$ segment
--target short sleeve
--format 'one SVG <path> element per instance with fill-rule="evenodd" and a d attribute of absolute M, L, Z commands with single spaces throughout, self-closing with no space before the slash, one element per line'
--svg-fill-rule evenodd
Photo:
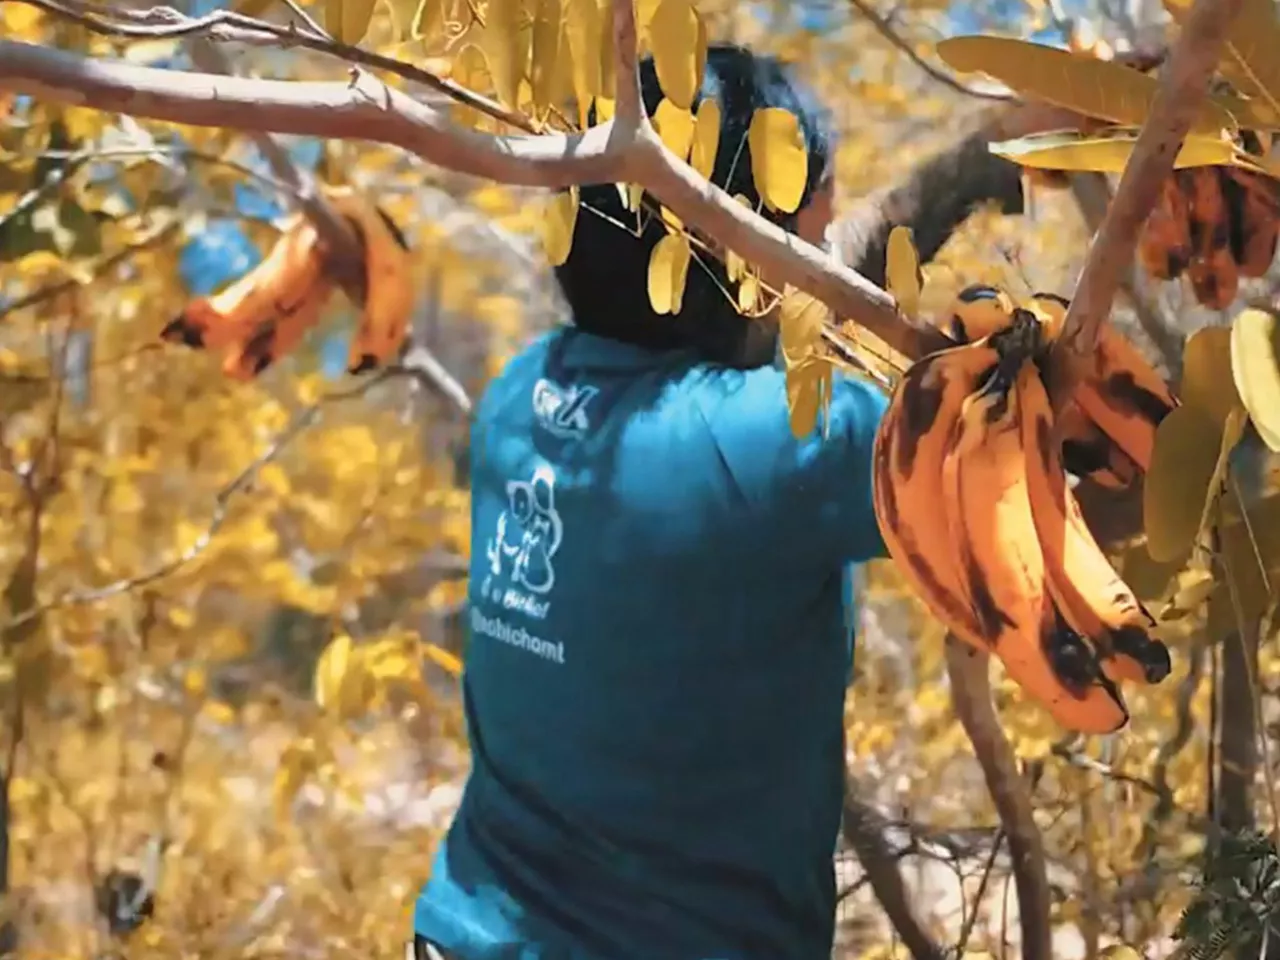
<path fill-rule="evenodd" d="M 888 406 L 888 397 L 872 383 L 836 372 L 834 380 L 825 438 L 819 430 L 807 443 L 810 447 L 802 452 L 803 487 L 811 501 L 809 509 L 816 511 L 814 527 L 839 562 L 857 562 L 884 557 L 887 553 L 874 513 L 872 485 L 872 462 L 876 432 Z"/>

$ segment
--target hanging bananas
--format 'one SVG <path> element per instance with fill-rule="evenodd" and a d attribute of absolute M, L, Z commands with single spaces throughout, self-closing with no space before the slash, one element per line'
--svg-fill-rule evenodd
<path fill-rule="evenodd" d="M 1067 304 L 1059 298 L 1038 293 L 1026 307 L 1015 307 L 1006 292 L 974 286 L 961 293 L 943 327 L 958 344 L 914 363 L 899 382 L 875 440 L 873 475 L 874 507 L 888 550 L 916 592 L 959 640 L 999 658 L 1012 678 L 1066 729 L 1091 734 L 1111 733 L 1127 724 L 1128 714 L 1119 683 L 1160 683 L 1172 669 L 1167 648 L 1154 636 L 1155 622 L 1117 573 L 1087 527 L 1066 478 L 1064 431 L 1085 449 L 1100 450 L 1106 441 L 1117 456 L 1095 457 L 1094 470 L 1123 485 L 1143 470 L 1155 428 L 1150 403 L 1134 401 L 1139 393 L 1174 403 L 1159 377 L 1113 332 L 1099 352 L 1095 372 L 1082 378 L 1069 400 L 1067 420 L 1057 421 L 1041 376 L 1048 349 L 1060 333 Z"/>
<path fill-rule="evenodd" d="M 1177 170 L 1166 180 L 1158 203 L 1139 236 L 1138 258 L 1144 269 L 1157 279 L 1172 280 L 1185 275 L 1198 302 L 1213 309 L 1225 309 L 1236 298 L 1241 277 L 1254 278 L 1264 276 L 1274 260 L 1280 228 L 1280 184 L 1267 176 L 1237 167 L 1213 166 Z"/>
<path fill-rule="evenodd" d="M 161 332 L 160 339 L 190 347 L 223 351 L 224 375 L 242 381 L 255 378 L 280 358 L 294 351 L 320 322 L 336 288 L 328 267 L 327 256 L 314 225 L 297 215 L 286 224 L 267 255 L 258 265 L 215 295 L 193 299 Z M 404 343 L 414 301 L 408 246 L 402 234 L 386 214 L 354 190 L 328 188 L 325 195 L 356 232 L 363 253 L 366 284 L 365 301 L 349 351 L 348 372 L 356 375 L 392 360 Z"/>
<path fill-rule="evenodd" d="M 1102 326 L 1091 371 L 1078 382 L 1060 415 L 1059 428 L 1062 439 L 1062 454 L 1070 473 L 1112 489 L 1127 489 L 1149 466 L 1156 429 L 1177 403 L 1164 380 L 1123 335 L 1109 325 Z M 972 285 L 959 293 L 942 328 L 957 343 L 969 343 L 1010 326 L 1016 309 L 1008 294 L 991 286 Z M 1039 321 L 1043 343 L 1052 344 L 1059 336 L 1069 303 L 1064 298 L 1050 293 L 1035 293 L 1024 308 Z"/>

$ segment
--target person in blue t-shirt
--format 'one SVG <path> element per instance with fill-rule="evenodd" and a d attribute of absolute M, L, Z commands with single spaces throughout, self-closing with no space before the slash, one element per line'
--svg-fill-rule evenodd
<path fill-rule="evenodd" d="M 789 429 L 784 376 L 773 362 L 777 326 L 738 315 L 722 263 L 696 257 L 679 315 L 655 315 L 646 296 L 649 254 L 665 230 L 653 215 L 637 239 L 614 184 L 585 188 L 571 254 L 557 275 L 574 320 L 525 348 L 489 387 L 476 411 L 471 443 L 472 547 L 464 700 L 474 764 L 459 808 L 416 906 L 415 929 L 421 955 L 467 960 L 827 960 L 833 941 L 835 902 L 833 860 L 841 814 L 844 769 L 843 706 L 853 653 L 847 568 L 884 552 L 871 501 L 871 445 L 887 400 L 875 387 L 837 375 L 826 430 L 798 441 Z M 701 93 L 717 99 L 724 115 L 713 180 L 756 203 L 747 133 L 753 110 L 778 106 L 797 114 L 810 158 L 801 211 L 774 221 L 816 244 L 831 218 L 833 150 L 828 115 L 777 61 L 731 46 L 712 46 Z M 653 114 L 661 97 L 651 60 L 640 69 L 646 109 Z"/>

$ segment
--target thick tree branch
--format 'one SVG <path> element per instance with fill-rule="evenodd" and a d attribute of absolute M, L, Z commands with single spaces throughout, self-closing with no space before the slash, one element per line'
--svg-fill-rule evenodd
<path fill-rule="evenodd" d="M 1018 898 L 1022 956 L 1026 960 L 1050 960 L 1052 953 L 1050 914 L 1051 897 L 1042 838 L 1034 819 L 1030 795 L 1025 781 L 1018 771 L 1017 760 L 995 714 L 989 679 L 990 657 L 966 646 L 948 634 L 946 642 L 947 665 L 953 703 L 958 717 L 972 744 L 1008 840 Z"/>
<path fill-rule="evenodd" d="M 1196 0 L 1168 61 L 1149 116 L 1134 147 L 1104 221 L 1093 242 L 1069 309 L 1061 345 L 1082 361 L 1092 356 L 1099 331 L 1109 315 L 1122 273 L 1131 267 L 1140 230 L 1157 202 L 1160 187 L 1173 170 L 1174 161 L 1216 69 L 1230 23 L 1242 6 L 1243 0 Z"/>
<path fill-rule="evenodd" d="M 250 80 L 143 67 L 116 61 L 94 60 L 54 49 L 0 39 L 0 88 L 26 93 L 47 101 L 84 106 L 191 125 L 374 141 L 400 147 L 445 168 L 511 184 L 561 188 L 578 183 L 629 182 L 640 184 L 684 220 L 780 278 L 828 303 L 838 315 L 857 322 L 904 355 L 919 356 L 923 346 L 919 330 L 901 315 L 891 297 L 855 272 L 739 204 L 665 149 L 646 122 L 630 131 L 617 119 L 574 135 L 509 136 L 483 134 L 455 127 L 436 109 L 400 93 L 368 74 L 357 73 L 348 84 Z"/>
<path fill-rule="evenodd" d="M 855 852 L 873 892 L 897 934 L 914 960 L 944 960 L 946 953 L 928 932 L 924 922 L 917 914 L 899 869 L 898 856 L 886 839 L 885 833 L 891 824 L 878 811 L 858 797 L 859 789 L 851 776 L 846 778 L 845 794 L 841 829 L 844 839 Z"/>

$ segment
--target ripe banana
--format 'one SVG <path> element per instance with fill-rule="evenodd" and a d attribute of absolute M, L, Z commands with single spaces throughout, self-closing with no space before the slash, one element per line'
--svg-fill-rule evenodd
<path fill-rule="evenodd" d="M 1068 487 L 1060 453 L 1054 434 L 1054 418 L 1049 396 L 1035 368 L 1028 364 L 1021 372 L 1016 389 L 1026 476 L 1026 487 L 1036 533 L 1042 549 L 1049 593 L 1071 629 L 1088 639 L 1100 656 L 1102 670 L 1112 681 L 1159 683 L 1171 672 L 1170 655 L 1165 645 L 1150 635 L 1157 624 L 1110 563 L 1086 525 L 1074 495 Z"/>
<path fill-rule="evenodd" d="M 1193 255 L 1187 269 L 1187 274 L 1199 303 L 1214 309 L 1225 309 L 1235 298 L 1238 289 L 1239 271 L 1230 244 L 1231 216 L 1222 187 L 1219 167 L 1197 167 L 1174 172 L 1189 200 L 1189 221 Z"/>
<path fill-rule="evenodd" d="M 1062 616 L 1048 588 L 1045 561 L 1032 513 L 1019 405 L 1013 395 L 1018 386 L 997 375 L 966 401 L 954 440 L 944 457 L 940 502 L 947 519 L 948 544 L 958 552 L 964 588 L 989 649 L 1001 660 L 1010 676 L 1066 729 L 1086 733 L 1111 733 L 1126 725 L 1128 712 L 1116 685 L 1102 672 L 1096 653 Z M 1028 359 L 1021 368 L 1036 377 L 1034 365 Z"/>
<path fill-rule="evenodd" d="M 934 521 L 939 509 L 939 481 L 944 457 L 965 399 L 989 376 L 1000 360 L 998 352 L 985 342 L 945 349 L 916 361 L 905 373 L 896 388 L 876 436 L 873 454 L 873 500 L 877 521 L 888 548 L 902 574 L 930 608 L 960 639 L 984 651 L 989 647 L 961 589 L 962 578 L 951 543 Z"/>
<path fill-rule="evenodd" d="M 349 190 L 335 190 L 327 193 L 336 210 L 346 218 L 358 235 L 364 250 L 366 286 L 365 304 L 349 349 L 348 373 L 356 374 L 377 367 L 394 357 L 406 338 L 415 296 L 406 241 L 389 217 L 361 195 Z"/>
<path fill-rule="evenodd" d="M 1126 337 L 1108 323 L 1101 328 L 1094 356 L 1093 370 L 1074 384 L 1071 399 L 1086 418 L 1094 423 L 1144 473 L 1148 470 L 1157 427 L 1174 407 L 1176 402 L 1165 381 Z M 1031 299 L 1037 314 L 1046 325 L 1048 340 L 1056 339 L 1061 330 L 1069 302 L 1055 294 L 1037 293 Z"/>
<path fill-rule="evenodd" d="M 1224 169 L 1224 187 L 1228 200 L 1228 207 L 1232 220 L 1232 250 L 1241 275 L 1248 277 L 1261 277 L 1267 272 L 1274 260 L 1280 228 L 1280 186 L 1274 180 L 1240 169 L 1229 167 Z"/>
<path fill-rule="evenodd" d="M 1144 269 L 1155 278 L 1168 281 L 1180 277 L 1188 267 L 1193 255 L 1190 221 L 1187 199 L 1180 188 L 1179 180 L 1171 175 L 1163 183 L 1159 202 L 1144 225 L 1139 239 L 1138 258 Z"/>
<path fill-rule="evenodd" d="M 293 302 L 278 301 L 276 312 L 249 331 L 238 341 L 232 344 L 225 356 L 222 369 L 225 375 L 237 380 L 248 381 L 259 375 L 278 359 L 292 352 L 299 344 L 309 330 L 316 326 L 334 291 L 333 283 L 321 275 Z"/>
<path fill-rule="evenodd" d="M 187 305 L 179 316 L 166 325 L 160 335 L 163 340 L 196 348 L 221 349 L 242 340 L 280 312 L 280 300 L 299 297 L 322 275 L 317 236 L 314 226 L 299 216 L 285 227 L 264 259 L 248 272 L 213 296 L 196 298 Z"/>

